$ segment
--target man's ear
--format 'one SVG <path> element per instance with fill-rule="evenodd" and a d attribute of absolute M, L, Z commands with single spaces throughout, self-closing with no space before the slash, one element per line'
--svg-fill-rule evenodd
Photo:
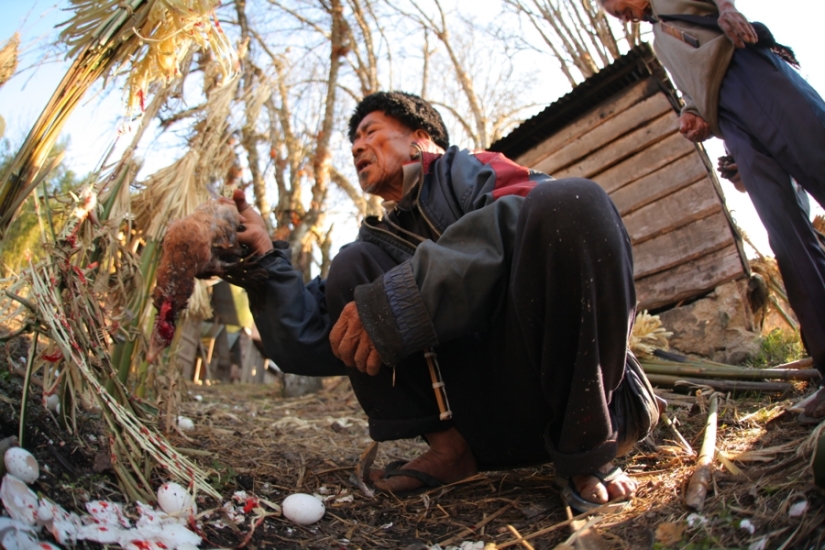
<path fill-rule="evenodd" d="M 414 143 L 418 144 L 422 151 L 430 153 L 442 154 L 446 151 L 442 148 L 434 142 L 428 132 L 422 129 L 417 129 L 413 132 L 412 136 Z"/>

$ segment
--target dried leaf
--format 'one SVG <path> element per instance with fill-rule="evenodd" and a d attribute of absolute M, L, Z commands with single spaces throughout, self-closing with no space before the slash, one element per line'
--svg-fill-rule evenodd
<path fill-rule="evenodd" d="M 665 522 L 659 524 L 656 529 L 655 536 L 657 541 L 667 546 L 674 545 L 680 542 L 682 539 L 683 534 L 686 529 L 686 525 L 681 522 Z"/>

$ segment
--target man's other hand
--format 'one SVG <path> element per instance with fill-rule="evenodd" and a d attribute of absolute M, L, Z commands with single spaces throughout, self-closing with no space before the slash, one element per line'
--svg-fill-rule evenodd
<path fill-rule="evenodd" d="M 719 12 L 718 24 L 725 34 L 737 48 L 743 48 L 748 44 L 756 43 L 758 39 L 755 29 L 739 11 L 734 7 L 732 2 L 722 1 L 718 1 Z"/>
<path fill-rule="evenodd" d="M 680 125 L 679 130 L 682 135 L 689 140 L 695 143 L 699 143 L 709 138 L 711 134 L 710 128 L 707 122 L 701 117 L 695 114 L 689 112 L 685 112 L 680 116 L 679 121 Z"/>
<path fill-rule="evenodd" d="M 356 306 L 355 302 L 349 302 L 344 308 L 338 320 L 332 329 L 330 335 L 330 341 L 334 355 L 343 361 L 347 366 L 356 368 L 360 371 L 373 376 L 377 374 L 382 364 L 382 361 L 369 336 L 362 324 Z"/>
<path fill-rule="evenodd" d="M 272 242 L 263 219 L 259 213 L 253 209 L 251 205 L 246 202 L 245 195 L 242 190 L 236 189 L 233 193 L 232 199 L 236 206 L 240 216 L 242 227 L 238 231 L 238 239 L 239 243 L 247 246 L 252 253 L 262 255 L 269 251 L 273 248 Z"/>
<path fill-rule="evenodd" d="M 732 182 L 736 190 L 742 193 L 746 193 L 747 191 L 741 178 L 735 159 L 729 155 L 718 157 L 718 165 L 717 169 L 722 177 Z"/>

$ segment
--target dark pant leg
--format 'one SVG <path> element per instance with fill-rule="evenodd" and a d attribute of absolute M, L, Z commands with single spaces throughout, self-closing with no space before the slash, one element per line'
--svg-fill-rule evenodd
<path fill-rule="evenodd" d="M 589 471 L 613 459 L 616 453 L 615 433 L 606 404 L 622 378 L 629 321 L 635 302 L 630 245 L 618 214 L 604 191 L 589 180 L 570 179 L 539 186 L 527 197 L 519 217 L 516 251 L 512 260 L 506 310 L 487 333 L 470 335 L 442 344 L 436 349 L 455 419 L 450 423 L 438 420 L 438 410 L 423 359 L 410 358 L 397 366 L 396 386 L 392 388 L 392 371 L 384 367 L 375 378 L 348 369 L 356 394 L 370 418 L 371 436 L 377 440 L 407 438 L 456 426 L 468 442 L 481 469 L 499 469 L 543 462 L 550 458 L 543 435 L 549 434 L 550 446 L 560 474 L 567 475 Z M 362 271 L 347 266 L 369 264 L 384 254 L 379 248 L 358 245 L 345 248 L 334 261 L 326 287 L 331 315 L 336 320 L 356 285 L 373 280 L 384 271 L 356 275 Z"/>
<path fill-rule="evenodd" d="M 588 180 L 570 178 L 539 186 L 527 196 L 519 218 L 517 242 L 513 258 L 507 314 L 507 349 L 510 356 L 531 366 L 540 375 L 540 386 L 549 414 L 549 422 L 545 429 L 546 440 L 558 473 L 565 476 L 586 472 L 601 466 L 616 457 L 616 432 L 608 408 L 612 393 L 621 382 L 625 366 L 627 339 L 635 308 L 635 291 L 630 240 L 613 203 L 598 185 Z"/>
<path fill-rule="evenodd" d="M 800 322 L 806 345 L 817 367 L 825 374 L 825 256 L 807 215 L 800 206 L 791 183 L 792 177 L 821 204 L 825 206 L 825 105 L 817 93 L 796 73 L 773 55 L 748 48 L 736 52 L 724 80 L 720 93 L 720 124 L 726 143 L 737 162 L 746 188 L 766 230 L 785 285 L 790 303 Z"/>
<path fill-rule="evenodd" d="M 395 374 L 392 369 L 385 366 L 373 377 L 354 368 L 346 368 L 355 394 L 368 417 L 371 437 L 377 441 L 413 438 L 423 434 L 443 430 L 453 426 L 452 421 L 440 421 L 438 407 L 422 353 L 398 363 Z M 372 282 L 397 265 L 396 261 L 380 248 L 372 243 L 356 242 L 342 249 L 332 262 L 326 284 L 325 295 L 332 322 L 336 322 L 346 304 L 353 300 L 353 293 L 356 286 Z"/>

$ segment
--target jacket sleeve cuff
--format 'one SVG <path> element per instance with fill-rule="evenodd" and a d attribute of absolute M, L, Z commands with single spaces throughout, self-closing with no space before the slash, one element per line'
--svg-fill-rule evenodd
<path fill-rule="evenodd" d="M 394 365 L 412 353 L 437 344 L 438 340 L 432 321 L 421 297 L 409 262 L 405 262 L 391 270 L 371 284 L 358 286 L 353 293 L 362 324 L 370 337 L 383 362 L 388 365 Z"/>

